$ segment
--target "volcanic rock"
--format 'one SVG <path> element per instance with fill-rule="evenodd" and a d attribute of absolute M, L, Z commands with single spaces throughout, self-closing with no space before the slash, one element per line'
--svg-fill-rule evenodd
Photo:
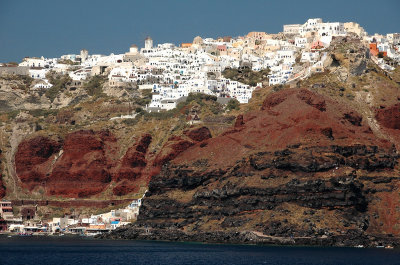
<path fill-rule="evenodd" d="M 377 137 L 354 110 L 328 98 L 305 89 L 288 89 L 272 94 L 266 98 L 260 111 L 244 114 L 240 130 L 230 129 L 217 137 L 208 139 L 206 145 L 175 137 L 162 149 L 169 150 L 169 155 L 160 156 L 158 161 L 165 162 L 165 156 L 171 160 L 161 168 L 160 173 L 152 177 L 136 226 L 110 234 L 114 238 L 124 238 L 182 240 L 207 240 L 211 242 L 246 242 L 251 238 L 262 241 L 289 244 L 312 244 L 345 245 L 368 241 L 369 234 L 379 232 L 383 238 L 385 231 L 400 234 L 400 230 L 390 228 L 387 214 L 377 208 L 382 199 L 382 193 L 394 191 L 398 182 L 397 178 L 391 178 L 398 165 L 398 154 L 392 143 Z M 383 222 L 385 228 L 379 227 L 379 219 Z M 374 181 L 378 174 L 383 181 Z M 351 239 L 356 233 L 359 240 Z"/>

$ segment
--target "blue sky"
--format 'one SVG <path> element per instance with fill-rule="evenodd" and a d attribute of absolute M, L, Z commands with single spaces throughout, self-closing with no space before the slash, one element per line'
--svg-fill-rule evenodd
<path fill-rule="evenodd" d="M 210 37 L 243 35 L 251 31 L 264 31 L 271 33 L 282 31 L 282 24 L 303 23 L 310 17 L 321 17 L 324 21 L 337 22 L 355 21 L 359 23 L 370 33 L 381 33 L 400 32 L 400 0 L 365 0 L 355 1 L 349 0 L 315 1 L 305 0 L 301 1 L 233 0 L 151 0 L 132 1 L 114 0 L 110 1 L 102 0 L 0 0 L 0 62 L 15 61 L 19 62 L 26 56 L 58 57 L 63 54 L 78 53 L 80 49 L 86 48 L 91 53 L 109 54 L 126 52 L 133 42 L 141 47 L 146 36 L 150 35 L 156 43 L 171 42 L 177 44 L 184 42 L 191 42 L 195 36 Z"/>

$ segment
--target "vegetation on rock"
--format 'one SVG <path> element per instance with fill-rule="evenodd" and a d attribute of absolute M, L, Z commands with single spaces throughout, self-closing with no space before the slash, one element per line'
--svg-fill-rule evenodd
<path fill-rule="evenodd" d="M 251 86 L 255 86 L 258 84 L 256 83 L 261 83 L 268 79 L 268 75 L 270 71 L 269 69 L 265 69 L 260 71 L 252 71 L 252 70 L 248 68 L 240 69 L 226 68 L 222 73 L 222 75 L 226 78 L 237 81 Z"/>
<path fill-rule="evenodd" d="M 61 92 L 67 88 L 67 85 L 73 80 L 66 74 L 62 75 L 51 71 L 46 74 L 46 77 L 52 85 L 52 87 L 48 89 L 45 93 L 46 97 L 48 97 L 52 103 L 54 100 L 60 93 Z"/>

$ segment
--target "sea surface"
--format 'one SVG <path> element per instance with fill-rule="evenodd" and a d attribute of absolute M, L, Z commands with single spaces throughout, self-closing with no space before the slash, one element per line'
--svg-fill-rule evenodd
<path fill-rule="evenodd" d="M 270 246 L 226 245 L 190 243 L 171 243 L 165 242 L 100 240 L 84 238 L 50 237 L 21 237 L 15 236 L 11 238 L 0 237 L 0 264 L 33 264 L 37 265 L 48 264 L 60 265 L 65 264 L 144 264 L 148 265 L 159 264 L 270 264 L 358 264 L 362 265 L 375 264 L 400 264 L 400 251 L 398 250 L 321 247 L 292 247 Z"/>

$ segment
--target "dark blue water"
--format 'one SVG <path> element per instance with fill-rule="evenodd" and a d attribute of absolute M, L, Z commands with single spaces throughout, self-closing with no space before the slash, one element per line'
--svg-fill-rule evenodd
<path fill-rule="evenodd" d="M 400 252 L 396 250 L 373 249 L 336 248 L 300 247 L 256 246 L 230 245 L 219 245 L 184 243 L 147 242 L 139 241 L 112 241 L 72 238 L 0 238 L 0 264 L 33 264 L 37 265 L 46 264 L 58 265 L 67 264 L 145 264 L 149 265 L 156 264 L 276 264 L 358 264 L 362 265 L 375 264 L 400 264 Z"/>

